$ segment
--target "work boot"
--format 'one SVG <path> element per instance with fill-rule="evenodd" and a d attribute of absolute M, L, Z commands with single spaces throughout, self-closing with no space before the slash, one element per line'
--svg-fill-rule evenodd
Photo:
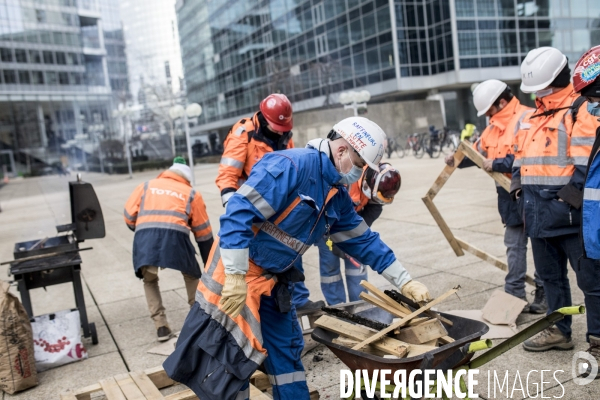
<path fill-rule="evenodd" d="M 314 302 L 310 300 L 308 300 L 305 304 L 300 307 L 297 307 L 296 310 L 298 312 L 307 312 L 320 310 L 321 308 L 325 306 L 325 302 L 323 301 L 318 301 Z"/>
<path fill-rule="evenodd" d="M 567 338 L 556 326 L 552 326 L 542 331 L 535 336 L 529 339 L 523 343 L 524 349 L 528 351 L 540 352 L 553 349 L 564 350 L 569 350 L 573 348 L 574 344 L 571 338 Z"/>
<path fill-rule="evenodd" d="M 544 314 L 548 311 L 548 306 L 543 286 L 536 286 L 535 291 L 531 294 L 534 294 L 534 299 L 533 303 L 529 306 L 529 313 L 536 314 Z"/>
<path fill-rule="evenodd" d="M 170 328 L 166 326 L 162 326 L 157 329 L 157 333 L 158 341 L 161 342 L 169 340 L 171 338 L 172 332 Z"/>
<path fill-rule="evenodd" d="M 595 337 L 590 335 L 589 338 L 590 342 L 590 346 L 587 351 L 589 353 L 595 358 L 599 367 L 600 367 L 600 337 Z M 582 374 L 582 378 L 586 378 L 591 374 L 592 370 L 591 362 L 588 366 L 587 371 Z M 595 379 L 600 379 L 600 368 L 596 374 Z"/>
<path fill-rule="evenodd" d="M 528 301 L 526 297 L 520 298 L 527 303 L 521 312 L 522 313 L 528 313 L 530 312 L 530 308 L 531 304 Z"/>

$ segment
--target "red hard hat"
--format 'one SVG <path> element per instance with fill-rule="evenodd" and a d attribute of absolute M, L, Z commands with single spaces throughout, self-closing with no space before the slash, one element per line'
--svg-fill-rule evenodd
<path fill-rule="evenodd" d="M 394 197 L 400 189 L 401 183 L 401 177 L 398 171 L 393 168 L 391 164 L 387 163 L 380 163 L 378 172 L 370 168 L 365 173 L 365 177 L 363 183 L 363 192 L 372 200 L 380 204 L 388 204 L 392 202 Z"/>
<path fill-rule="evenodd" d="M 589 50 L 580 58 L 576 64 L 573 77 L 573 84 L 575 92 L 580 92 L 595 81 L 600 75 L 600 46 L 595 46 Z"/>
<path fill-rule="evenodd" d="M 276 130 L 283 132 L 287 132 L 291 130 L 293 126 L 292 110 L 292 106 L 288 98 L 282 94 L 271 94 L 264 99 L 260 104 L 260 110 L 270 126 Z"/>

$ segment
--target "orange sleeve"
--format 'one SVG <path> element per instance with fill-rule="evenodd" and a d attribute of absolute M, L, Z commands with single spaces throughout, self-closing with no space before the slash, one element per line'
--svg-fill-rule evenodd
<path fill-rule="evenodd" d="M 575 165 L 580 166 L 587 167 L 588 160 L 596 137 L 596 130 L 598 126 L 597 118 L 588 113 L 587 108 L 587 102 L 584 102 L 580 107 L 577 115 L 577 119 L 574 125 L 573 125 L 571 116 L 565 119 L 565 124 L 572 127 L 570 138 L 569 156 L 572 157 Z"/>
<path fill-rule="evenodd" d="M 206 211 L 206 206 L 202 196 L 198 191 L 194 191 L 194 197 L 191 204 L 190 223 L 190 227 L 196 241 L 201 242 L 209 240 L 213 238 L 212 231 L 208 215 Z"/>
<path fill-rule="evenodd" d="M 287 149 L 291 149 L 295 147 L 294 145 L 293 138 L 290 138 L 288 142 Z"/>
<path fill-rule="evenodd" d="M 248 149 L 248 134 L 244 125 L 238 122 L 232 128 L 228 134 L 227 138 L 224 143 L 224 149 L 222 157 L 220 161 L 216 183 L 221 193 L 223 204 L 225 204 L 229 197 L 239 188 L 238 181 L 242 176 L 242 174 L 246 160 Z"/>
<path fill-rule="evenodd" d="M 143 190 L 145 184 L 140 184 L 135 188 L 133 192 L 128 199 L 125 205 L 124 210 L 124 219 L 126 224 L 131 230 L 135 230 L 135 225 L 140 206 L 142 196 L 143 196 L 144 188 Z"/>

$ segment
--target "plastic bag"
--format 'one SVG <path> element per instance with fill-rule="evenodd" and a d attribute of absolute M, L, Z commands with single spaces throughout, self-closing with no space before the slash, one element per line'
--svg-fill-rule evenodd
<path fill-rule="evenodd" d="M 81 325 L 79 311 L 75 309 L 73 310 L 65 310 L 50 314 L 35 317 L 32 323 L 36 367 L 38 372 L 43 371 L 66 364 L 88 358 L 87 351 L 81 341 L 80 327 Z"/>
<path fill-rule="evenodd" d="M 10 394 L 36 386 L 38 382 L 35 366 L 32 331 L 28 315 L 17 297 L 9 293 L 10 284 L 0 280 L 0 389 Z"/>

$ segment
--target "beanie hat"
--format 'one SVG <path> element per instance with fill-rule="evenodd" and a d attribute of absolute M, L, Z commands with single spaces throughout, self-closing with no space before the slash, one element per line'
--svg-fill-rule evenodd
<path fill-rule="evenodd" d="M 193 181 L 192 180 L 192 175 L 190 167 L 186 163 L 185 159 L 179 156 L 174 158 L 173 165 L 168 169 L 181 176 L 189 182 Z"/>
<path fill-rule="evenodd" d="M 565 66 L 550 85 L 549 86 L 560 88 L 564 88 L 568 86 L 571 82 L 571 71 L 567 63 Z"/>
<path fill-rule="evenodd" d="M 600 97 L 600 77 L 598 77 L 591 83 L 587 86 L 581 90 L 580 94 L 583 96 L 592 97 Z"/>

